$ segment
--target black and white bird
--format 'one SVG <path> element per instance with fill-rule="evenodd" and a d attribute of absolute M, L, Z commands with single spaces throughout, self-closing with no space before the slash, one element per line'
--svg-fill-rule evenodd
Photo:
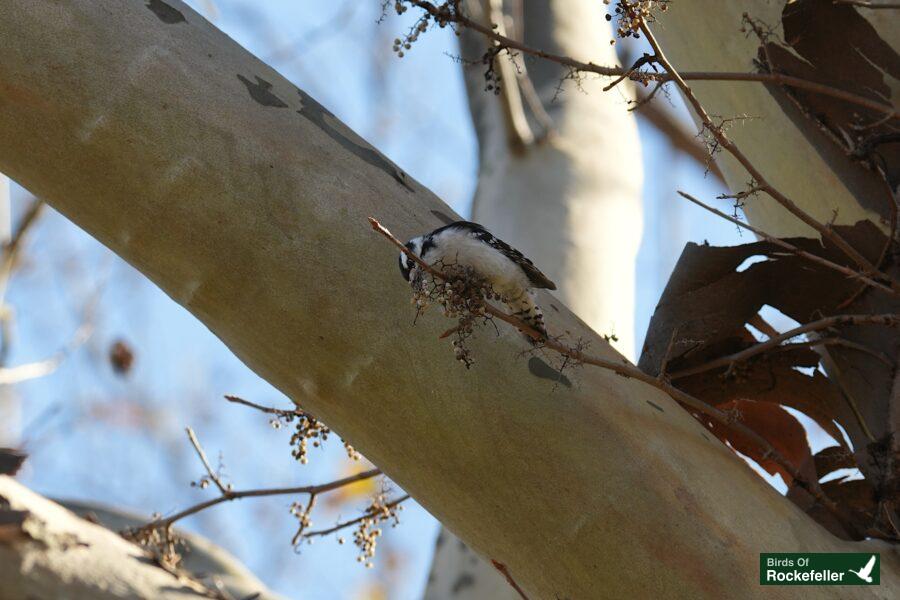
<path fill-rule="evenodd" d="M 495 292 L 502 296 L 514 315 L 546 336 L 542 311 L 535 301 L 533 289 L 556 290 L 556 285 L 520 252 L 492 234 L 480 224 L 466 221 L 457 221 L 421 236 L 410 239 L 405 246 L 429 265 L 444 264 L 457 264 L 470 267 L 490 284 Z M 416 278 L 417 264 L 407 254 L 400 252 L 399 265 L 403 278 L 412 283 Z"/>

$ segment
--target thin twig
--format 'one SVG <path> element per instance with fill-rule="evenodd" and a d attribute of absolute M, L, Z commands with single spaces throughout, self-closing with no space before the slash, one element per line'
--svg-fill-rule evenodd
<path fill-rule="evenodd" d="M 26 235 L 36 222 L 41 213 L 44 208 L 45 204 L 42 199 L 36 198 L 31 201 L 18 223 L 16 229 L 9 241 L 3 248 L 4 254 L 4 258 L 8 260 L 10 255 L 14 255 L 22 243 Z"/>
<path fill-rule="evenodd" d="M 376 468 L 324 484 L 298 487 L 251 489 L 238 491 L 230 490 L 226 494 L 192 506 L 164 519 L 152 522 L 141 529 L 167 528 L 179 520 L 221 503 L 251 497 L 263 497 L 279 495 L 320 494 L 335 490 L 348 485 L 380 475 L 381 471 Z"/>
<path fill-rule="evenodd" d="M 526 63 L 523 60 L 518 66 L 517 77 L 523 97 L 534 116 L 543 129 L 541 136 L 536 141 L 540 142 L 550 138 L 556 135 L 556 127 L 552 118 L 546 110 L 540 97 L 528 72 Z"/>
<path fill-rule="evenodd" d="M 699 141 L 695 133 L 687 127 L 669 110 L 663 107 L 661 103 L 648 102 L 650 96 L 643 87 L 637 87 L 637 94 L 638 98 L 635 115 L 646 120 L 668 139 L 674 149 L 682 153 L 694 161 L 706 171 L 712 174 L 722 183 L 727 185 L 722 171 L 710 155 L 703 143 Z"/>
<path fill-rule="evenodd" d="M 879 175 L 880 182 L 888 202 L 890 216 L 889 233 L 886 237 L 885 243 L 875 265 L 878 269 L 882 269 L 884 263 L 892 246 L 894 246 L 897 229 L 898 211 L 898 201 L 894 194 L 893 189 L 883 168 L 879 165 L 873 166 Z M 853 304 L 866 290 L 867 286 L 863 284 L 859 288 L 836 308 L 841 310 Z"/>
<path fill-rule="evenodd" d="M 900 326 L 900 314 L 881 314 L 879 315 L 839 315 L 823 318 L 800 326 L 733 354 L 717 358 L 701 365 L 671 373 L 669 377 L 674 380 L 705 372 L 746 360 L 750 358 L 779 346 L 781 343 L 803 334 L 839 326 L 873 324 L 888 326 Z"/>
<path fill-rule="evenodd" d="M 678 194 L 689 201 L 722 218 L 738 226 L 751 231 L 763 239 L 801 257 L 841 273 L 849 277 L 860 280 L 866 284 L 897 296 L 900 292 L 859 272 L 803 250 L 779 238 L 773 236 L 760 229 L 724 213 L 704 203 L 695 197 L 679 189 Z"/>
<path fill-rule="evenodd" d="M 220 491 L 222 495 L 228 495 L 230 492 L 230 488 L 222 483 L 219 474 L 213 470 L 201 445 L 195 433 L 191 427 L 186 427 L 185 430 L 188 436 L 190 442 L 201 461 L 210 479 Z"/>
<path fill-rule="evenodd" d="M 56 371 L 66 358 L 87 341 L 93 333 L 94 326 L 90 317 L 86 317 L 85 321 L 76 331 L 71 340 L 51 357 L 38 361 L 10 367 L 0 367 L 0 385 L 11 385 L 46 376 Z"/>
<path fill-rule="evenodd" d="M 869 9 L 900 9 L 900 3 L 891 2 L 883 3 L 878 3 L 867 0 L 833 0 L 833 4 L 842 5 L 849 5 Z"/>
<path fill-rule="evenodd" d="M 841 369 L 834 360 L 828 360 L 825 367 L 829 372 L 829 379 L 835 382 L 842 394 L 844 400 L 854 415 L 863 433 L 868 439 L 870 443 L 875 442 L 876 438 L 871 428 L 865 418 L 860 409 L 854 393 L 845 382 Z"/>
<path fill-rule="evenodd" d="M 224 397 L 227 401 L 249 407 L 265 413 L 285 417 L 293 417 L 300 416 L 301 412 L 299 409 L 280 409 L 272 407 L 263 406 L 233 395 L 225 395 Z"/>
<path fill-rule="evenodd" d="M 775 73 L 755 73 L 698 71 L 680 73 L 683 80 L 752 82 L 769 83 L 794 87 L 833 97 L 883 113 L 893 119 L 900 119 L 900 112 L 894 106 L 878 102 L 850 92 L 801 78 Z M 574 71 L 597 74 L 603 76 L 615 77 L 625 75 L 629 70 L 622 67 L 610 67 L 579 61 L 567 56 L 550 53 L 527 45 L 514 39 L 502 35 L 473 21 L 462 14 L 452 12 L 443 5 L 439 7 L 430 2 L 422 0 L 405 0 L 437 18 L 442 18 L 478 32 L 503 46 L 568 67 Z M 630 78 L 638 82 L 655 81 L 674 81 L 672 74 L 638 70 L 631 73 Z"/>
<path fill-rule="evenodd" d="M 645 53 L 635 61 L 624 73 L 617 77 L 610 83 L 601 89 L 605 92 L 610 90 L 626 79 L 628 79 L 641 67 L 647 64 L 652 65 L 655 60 L 655 57 Z"/>
<path fill-rule="evenodd" d="M 410 494 L 406 494 L 379 507 L 379 510 L 368 510 L 359 517 L 338 524 L 330 528 L 321 530 L 314 531 L 304 534 L 305 538 L 329 535 L 330 534 L 362 522 L 364 520 L 382 512 L 382 509 L 387 509 L 395 507 L 410 498 Z"/>
<path fill-rule="evenodd" d="M 524 600 L 529 600 L 529 598 L 521 587 L 515 581 L 506 565 L 498 561 L 491 559 L 492 566 L 505 577 L 507 582 L 519 595 Z"/>
<path fill-rule="evenodd" d="M 661 363 L 657 379 L 661 381 L 667 377 L 667 369 L 672 353 L 679 327 L 677 326 L 673 328 L 671 336 Z"/>
<path fill-rule="evenodd" d="M 887 366 L 893 368 L 893 364 L 885 354 L 876 351 L 862 344 L 841 338 L 837 337 L 827 337 L 786 344 L 779 346 L 772 350 L 779 351 L 788 351 L 797 348 L 823 346 L 839 346 L 853 349 L 871 356 Z"/>
<path fill-rule="evenodd" d="M 304 534 L 305 529 L 311 522 L 309 516 L 316 503 L 317 497 L 317 493 L 310 493 L 309 497 L 303 513 L 300 517 L 300 522 L 297 530 L 292 539 L 292 545 L 296 546 L 301 538 Z"/>
<path fill-rule="evenodd" d="M 37 221 L 45 204 L 42 200 L 35 198 L 24 212 L 10 238 L 3 246 L 0 261 L 0 339 L 0 366 L 6 366 L 10 348 L 10 339 L 12 311 L 7 309 L 5 301 L 10 279 L 17 265 L 21 248 L 28 233 Z"/>

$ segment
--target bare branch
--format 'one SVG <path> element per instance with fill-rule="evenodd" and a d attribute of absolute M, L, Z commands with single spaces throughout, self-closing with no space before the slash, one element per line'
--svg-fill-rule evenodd
<path fill-rule="evenodd" d="M 189 440 L 202 463 L 207 473 L 209 478 L 216 486 L 223 495 L 228 495 L 230 492 L 230 486 L 225 486 L 221 481 L 219 474 L 213 470 L 199 441 L 195 433 L 192 428 L 188 427 L 185 430 L 188 436 Z"/>
<path fill-rule="evenodd" d="M 301 412 L 297 409 L 281 409 L 263 406 L 233 395 L 225 395 L 224 398 L 230 402 L 247 406 L 265 413 L 283 417 L 290 416 L 298 416 Z"/>
<path fill-rule="evenodd" d="M 781 239 L 771 235 L 738 219 L 724 213 L 708 205 L 691 195 L 679 190 L 678 194 L 689 201 L 726 220 L 752 232 L 769 242 L 779 246 L 790 252 L 816 263 L 839 272 L 852 278 L 857 279 L 871 286 L 892 294 L 897 295 L 898 291 L 857 271 L 805 251 Z"/>
<path fill-rule="evenodd" d="M 503 575 L 507 582 L 519 595 L 522 600 L 529 600 L 529 598 L 523 590 L 514 579 L 506 565 L 498 561 L 492 559 L 491 563 L 494 568 Z"/>
<path fill-rule="evenodd" d="M 551 53 L 528 46 L 511 38 L 504 36 L 473 21 L 462 14 L 452 11 L 444 4 L 437 6 L 430 2 L 422 0 L 404 0 L 425 11 L 440 22 L 453 22 L 478 32 L 505 48 L 509 48 L 568 67 L 574 71 L 612 77 L 624 76 L 628 70 L 621 67 L 609 67 L 576 60 L 570 57 Z M 836 98 L 883 113 L 891 119 L 900 119 L 900 112 L 896 108 L 847 91 L 804 79 L 776 73 L 755 73 L 698 71 L 680 73 L 682 80 L 753 82 L 785 85 Z M 637 82 L 659 81 L 666 82 L 675 81 L 674 75 L 667 73 L 655 73 L 647 71 L 634 71 L 629 77 Z"/>
<path fill-rule="evenodd" d="M 817 231 L 823 239 L 827 239 L 854 261 L 868 274 L 878 272 L 875 266 L 858 251 L 831 228 L 817 221 L 772 185 L 767 180 L 725 133 L 721 125 L 716 125 L 683 78 L 670 63 L 646 23 L 640 16 L 640 29 L 653 49 L 659 64 L 670 74 L 690 105 L 720 146 L 728 151 L 744 168 L 757 184 L 758 188 L 766 193 L 782 206 L 803 222 Z M 885 279 L 891 282 L 891 287 L 900 292 L 900 285 L 889 277 L 882 274 Z"/>
<path fill-rule="evenodd" d="M 772 349 L 784 342 L 803 334 L 838 326 L 872 324 L 883 325 L 893 327 L 900 326 L 900 314 L 863 315 L 840 315 L 823 318 L 800 326 L 736 353 L 718 358 L 698 366 L 672 373 L 669 377 L 674 380 L 701 373 L 743 361 Z M 824 340 L 818 343 L 829 343 Z"/>
<path fill-rule="evenodd" d="M 672 353 L 679 327 L 674 327 L 664 355 L 662 360 L 657 379 L 661 381 L 667 377 L 667 369 Z"/>
<path fill-rule="evenodd" d="M 325 529 L 308 532 L 303 537 L 308 538 L 325 536 L 338 531 L 357 524 L 368 518 L 370 518 L 376 514 L 376 511 L 369 510 L 360 516 L 354 519 L 339 523 L 332 527 Z M 383 505 L 384 508 L 391 508 L 396 507 L 410 498 L 410 494 L 406 494 Z"/>
<path fill-rule="evenodd" d="M 840 346 L 856 350 L 867 354 L 889 367 L 893 367 L 893 364 L 885 354 L 876 351 L 869 347 L 859 343 L 837 337 L 828 337 L 826 338 L 812 339 L 807 341 L 785 344 L 774 349 L 779 351 L 802 347 L 831 346 Z"/>
<path fill-rule="evenodd" d="M 493 51 L 490 53 L 493 66 L 499 73 L 499 88 L 500 101 L 509 145 L 516 152 L 524 152 L 526 148 L 534 143 L 535 137 L 526 118 L 522 101 L 522 97 L 513 57 L 509 51 L 492 42 Z M 489 25 L 496 29 L 499 34 L 506 35 L 505 27 L 502 0 L 482 0 L 483 13 Z M 504 52 L 507 57 L 500 57 Z"/>
<path fill-rule="evenodd" d="M 11 385 L 46 376 L 52 374 L 72 352 L 85 343 L 91 336 L 93 332 L 93 324 L 88 320 L 77 329 L 70 341 L 60 350 L 50 357 L 42 360 L 11 367 L 0 368 L 0 385 Z"/>
<path fill-rule="evenodd" d="M 651 124 L 668 139 L 674 149 L 684 154 L 717 178 L 720 182 L 725 183 L 724 175 L 702 143 L 698 141 L 697 136 L 680 122 L 671 112 L 658 103 L 650 102 L 651 96 L 658 88 L 649 93 L 641 86 L 637 86 L 638 99 L 635 114 Z"/>
<path fill-rule="evenodd" d="M 900 9 L 900 3 L 891 2 L 883 3 L 879 3 L 866 0 L 833 0 L 833 4 L 840 5 L 849 5 L 869 9 Z"/>
<path fill-rule="evenodd" d="M 184 518 L 221 503 L 251 497 L 262 497 L 280 495 L 320 494 L 332 491 L 348 485 L 380 475 L 381 471 L 376 468 L 324 484 L 296 487 L 255 489 L 234 491 L 230 490 L 226 494 L 192 506 L 181 511 L 169 517 L 152 522 L 139 529 L 156 529 L 169 527 L 176 522 Z"/>

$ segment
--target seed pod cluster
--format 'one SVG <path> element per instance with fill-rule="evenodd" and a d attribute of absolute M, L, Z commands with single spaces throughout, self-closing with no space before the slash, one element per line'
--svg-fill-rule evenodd
<path fill-rule="evenodd" d="M 382 524 L 392 521 L 391 526 L 396 527 L 399 523 L 399 517 L 398 512 L 404 508 L 396 502 L 388 502 L 384 494 L 379 494 L 372 502 L 353 534 L 353 542 L 360 551 L 356 561 L 365 564 L 366 568 L 371 568 L 377 545 L 377 540 L 382 534 Z"/>
<path fill-rule="evenodd" d="M 455 358 L 469 368 L 475 363 L 466 342 L 474 332 L 476 326 L 485 322 L 489 319 L 485 309 L 487 300 L 502 300 L 501 295 L 495 292 L 489 283 L 477 274 L 471 267 L 457 264 L 445 264 L 438 261 L 433 267 L 441 273 L 442 277 L 439 281 L 427 274 L 415 277 L 412 284 L 414 290 L 413 303 L 421 314 L 430 304 L 440 305 L 443 316 L 457 320 L 457 326 L 451 330 L 454 334 L 452 344 Z"/>
<path fill-rule="evenodd" d="M 621 38 L 632 37 L 636 39 L 640 38 L 640 28 L 643 23 L 654 21 L 654 11 L 658 10 L 664 12 L 668 9 L 668 0 L 618 0 L 614 10 L 616 22 L 616 35 Z M 605 18 L 610 22 L 614 17 L 608 13 Z M 612 0 L 604 0 L 604 4 L 610 4 Z"/>

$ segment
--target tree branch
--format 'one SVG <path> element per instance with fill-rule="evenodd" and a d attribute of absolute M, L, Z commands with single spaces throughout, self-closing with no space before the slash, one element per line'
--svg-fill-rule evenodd
<path fill-rule="evenodd" d="M 869 9 L 900 9 L 900 3 L 889 2 L 883 3 L 879 3 L 867 0 L 833 0 L 834 5 L 835 4 L 849 5 Z"/>
<path fill-rule="evenodd" d="M 567 67 L 577 72 L 590 73 L 610 77 L 619 77 L 626 76 L 637 82 L 647 82 L 652 81 L 669 82 L 676 81 L 676 77 L 670 73 L 658 73 L 597 65 L 593 63 L 579 61 L 567 56 L 558 55 L 533 48 L 481 25 L 458 12 L 451 12 L 445 5 L 437 6 L 430 2 L 421 0 L 403 0 L 427 12 L 438 21 L 452 22 L 476 31 L 505 48 L 511 48 L 532 56 L 550 61 Z M 679 74 L 682 80 L 689 81 L 722 81 L 767 83 L 793 87 L 832 97 L 882 113 L 891 119 L 900 119 L 900 111 L 891 105 L 881 103 L 853 93 L 816 82 L 777 73 L 752 73 L 730 72 L 692 71 Z"/>
<path fill-rule="evenodd" d="M 347 521 L 341 522 L 332 527 L 325 529 L 312 531 L 304 534 L 303 537 L 319 537 L 328 535 L 357 524 L 368 518 L 370 518 L 376 514 L 374 511 L 368 510 L 358 517 Z M 383 505 L 386 508 L 393 508 L 410 499 L 410 495 L 405 494 Z"/>
<path fill-rule="evenodd" d="M 803 334 L 839 326 L 873 324 L 895 327 L 900 325 L 900 314 L 862 315 L 840 315 L 823 318 L 800 326 L 733 354 L 717 358 L 706 363 L 670 374 L 670 378 L 674 380 L 705 372 L 746 360 L 752 357 L 770 350 L 780 345 L 781 343 Z"/>
<path fill-rule="evenodd" d="M 380 475 L 381 471 L 377 469 L 372 469 L 350 476 L 323 484 L 294 487 L 253 489 L 243 490 L 228 490 L 218 497 L 194 505 L 176 513 L 172 516 L 154 521 L 146 525 L 143 529 L 153 529 L 166 528 L 184 518 L 216 505 L 244 498 L 255 497 L 263 497 L 279 495 L 298 495 L 305 494 L 316 495 L 329 492 L 354 483 Z"/>
<path fill-rule="evenodd" d="M 653 49 L 659 64 L 670 74 L 701 121 L 720 146 L 725 149 L 744 167 L 758 187 L 796 217 L 819 233 L 823 239 L 827 239 L 860 266 L 866 274 L 878 273 L 877 268 L 857 250 L 832 229 L 819 222 L 783 194 L 766 179 L 725 133 L 723 127 L 714 123 L 691 89 L 670 63 L 646 23 L 641 18 L 640 29 Z M 900 283 L 895 282 L 888 275 L 878 274 L 891 282 L 891 287 L 900 293 Z"/>
<path fill-rule="evenodd" d="M 868 285 L 894 295 L 900 295 L 897 290 L 859 272 L 798 248 L 790 243 L 769 234 L 760 229 L 724 213 L 708 205 L 691 195 L 679 190 L 678 194 L 689 201 L 722 218 L 742 228 L 749 230 L 769 242 L 783 248 L 791 253 L 860 281 Z"/>
<path fill-rule="evenodd" d="M 187 427 L 185 430 L 188 436 L 190 442 L 202 463 L 208 475 L 208 477 L 217 487 L 223 496 L 228 496 L 231 492 L 230 486 L 225 486 L 221 481 L 219 474 L 213 470 L 200 443 L 191 427 Z"/>

